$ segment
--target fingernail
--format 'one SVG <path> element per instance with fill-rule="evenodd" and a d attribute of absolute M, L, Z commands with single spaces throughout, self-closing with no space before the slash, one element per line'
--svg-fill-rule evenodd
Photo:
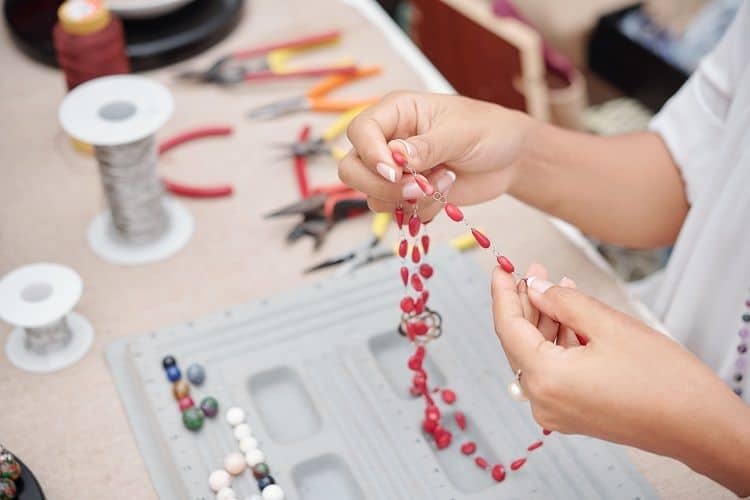
<path fill-rule="evenodd" d="M 529 276 L 526 280 L 528 287 L 540 293 L 546 292 L 549 288 L 553 286 L 553 284 L 545 280 L 533 276 Z"/>
<path fill-rule="evenodd" d="M 564 287 L 568 287 L 570 288 L 575 287 L 575 281 L 567 277 L 563 277 L 560 281 L 560 286 Z"/>
<path fill-rule="evenodd" d="M 412 144 L 407 141 L 403 139 L 397 139 L 397 141 L 401 143 L 403 146 L 408 157 L 413 158 L 416 154 L 416 149 Z"/>
<path fill-rule="evenodd" d="M 395 169 L 391 166 L 385 163 L 376 163 L 376 171 L 383 177 L 391 182 L 395 182 L 396 178 L 396 173 Z"/>
<path fill-rule="evenodd" d="M 416 182 L 412 179 L 407 183 L 403 186 L 402 194 L 405 199 L 415 199 L 424 196 L 424 194 Z"/>
<path fill-rule="evenodd" d="M 436 186 L 439 191 L 445 194 L 451 189 L 456 179 L 456 174 L 450 170 L 446 170 L 440 177 L 436 182 Z"/>

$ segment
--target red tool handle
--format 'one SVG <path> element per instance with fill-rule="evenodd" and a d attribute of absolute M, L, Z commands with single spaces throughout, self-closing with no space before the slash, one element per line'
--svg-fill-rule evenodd
<path fill-rule="evenodd" d="M 203 127 L 178 134 L 161 142 L 159 145 L 159 154 L 162 154 L 171 149 L 186 142 L 201 138 L 217 136 L 223 136 L 232 134 L 233 130 L 230 126 L 214 126 L 212 127 Z"/>
<path fill-rule="evenodd" d="M 307 178 L 306 165 L 306 159 L 304 155 L 295 155 L 293 159 L 294 161 L 294 169 L 301 198 L 306 198 L 310 195 L 309 183 Z M 305 125 L 300 132 L 298 139 L 301 143 L 306 142 L 309 138 L 311 130 L 310 125 Z"/>
<path fill-rule="evenodd" d="M 249 49 L 242 50 L 234 52 L 232 56 L 237 59 L 246 59 L 259 56 L 267 53 L 273 50 L 280 49 L 304 47 L 316 45 L 337 40 L 341 34 L 340 30 L 331 30 L 321 33 L 302 37 L 281 42 L 272 43 Z"/>

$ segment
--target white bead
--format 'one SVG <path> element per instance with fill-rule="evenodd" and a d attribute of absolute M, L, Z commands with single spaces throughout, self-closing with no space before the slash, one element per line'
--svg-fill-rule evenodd
<path fill-rule="evenodd" d="M 265 462 L 265 456 L 263 452 L 259 449 L 255 448 L 248 451 L 245 455 L 245 459 L 247 463 L 251 468 L 260 463 Z"/>
<path fill-rule="evenodd" d="M 264 488 L 262 492 L 262 500 L 284 500 L 285 496 L 283 490 L 279 486 L 275 484 L 271 484 Z"/>
<path fill-rule="evenodd" d="M 209 485 L 211 489 L 215 492 L 219 491 L 230 486 L 231 482 L 231 477 L 228 472 L 222 469 L 220 469 L 212 472 L 209 477 Z"/>
<path fill-rule="evenodd" d="M 239 447 L 242 452 L 246 453 L 251 450 L 258 448 L 258 442 L 253 436 L 247 436 L 242 438 L 239 442 Z"/>
<path fill-rule="evenodd" d="M 508 384 L 508 391 L 512 398 L 517 401 L 522 402 L 528 400 L 522 388 L 518 382 L 515 380 Z"/>
<path fill-rule="evenodd" d="M 244 438 L 252 436 L 251 427 L 246 423 L 241 423 L 235 426 L 234 431 L 234 436 L 238 441 Z"/>
<path fill-rule="evenodd" d="M 226 471 L 233 475 L 237 475 L 242 473 L 245 469 L 246 465 L 244 455 L 238 452 L 233 452 L 228 454 L 225 458 L 224 462 L 224 466 Z"/>
<path fill-rule="evenodd" d="M 216 500 L 236 500 L 236 495 L 233 489 L 232 489 L 228 487 L 220 489 L 216 495 Z"/>
<path fill-rule="evenodd" d="M 262 498 L 261 496 L 257 494 L 253 494 L 252 496 L 246 498 L 245 500 L 262 500 Z"/>
<path fill-rule="evenodd" d="M 232 407 L 227 410 L 226 415 L 226 421 L 232 426 L 237 426 L 245 421 L 245 412 L 241 408 L 237 407 Z"/>

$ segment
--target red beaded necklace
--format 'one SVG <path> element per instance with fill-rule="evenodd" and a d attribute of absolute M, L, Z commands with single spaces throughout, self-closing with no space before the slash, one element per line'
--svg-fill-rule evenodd
<path fill-rule="evenodd" d="M 424 283 L 434 275 L 434 269 L 426 260 L 430 246 L 430 240 L 425 223 L 419 217 L 415 200 L 406 200 L 413 210 L 404 229 L 405 213 L 403 206 L 395 208 L 394 216 L 401 235 L 397 252 L 402 260 L 400 276 L 405 288 L 404 296 L 400 303 L 401 312 L 400 330 L 415 346 L 415 350 L 408 360 L 408 368 L 414 372 L 409 392 L 416 397 L 422 396 L 425 402 L 424 419 L 422 423 L 422 430 L 432 438 L 438 450 L 444 450 L 451 445 L 454 435 L 442 425 L 442 416 L 436 400 L 432 395 L 439 393 L 444 404 L 453 406 L 458 398 L 452 389 L 430 388 L 428 374 L 423 365 L 427 353 L 426 344 L 439 337 L 441 333 L 441 316 L 427 307 L 429 292 Z M 463 222 L 481 247 L 492 251 L 501 269 L 509 273 L 514 273 L 515 269 L 511 261 L 497 250 L 488 237 L 466 221 L 462 212 L 458 207 L 448 202 L 445 194 L 435 190 L 426 178 L 409 167 L 406 158 L 398 152 L 392 152 L 394 163 L 403 168 L 408 168 L 415 181 L 424 194 L 441 203 L 448 217 L 455 222 Z M 477 445 L 472 441 L 464 441 L 459 450 L 468 457 L 474 457 L 475 464 L 481 469 L 490 471 L 492 478 L 498 482 L 503 481 L 506 476 L 505 465 L 498 463 L 491 467 L 487 460 L 477 453 Z M 526 455 L 512 461 L 509 466 L 511 471 L 519 470 L 526 462 L 529 454 L 543 445 L 543 437 L 528 446 Z M 461 432 L 466 431 L 467 423 L 463 412 L 456 410 L 453 417 Z M 549 435 L 550 431 L 543 429 L 543 436 Z"/>

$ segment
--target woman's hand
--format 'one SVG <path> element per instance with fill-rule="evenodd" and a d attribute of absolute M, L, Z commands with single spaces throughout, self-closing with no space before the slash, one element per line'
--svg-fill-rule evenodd
<path fill-rule="evenodd" d="M 446 193 L 451 191 L 451 201 L 461 205 L 476 203 L 494 198 L 507 190 L 518 167 L 523 143 L 534 122 L 525 114 L 488 103 L 457 96 L 407 92 L 391 94 L 356 117 L 347 130 L 353 149 L 340 163 L 339 176 L 344 183 L 367 194 L 373 211 L 391 211 L 401 200 L 419 198 L 424 196 L 411 175 L 404 175 L 402 168 L 394 164 L 392 152 L 399 152 L 407 158 L 409 167 L 425 175 L 437 190 Z M 433 200 L 426 199 L 421 201 L 420 212 L 425 220 L 430 220 L 440 207 Z"/>
<path fill-rule="evenodd" d="M 637 447 L 676 458 L 741 494 L 750 494 L 750 410 L 713 372 L 679 344 L 640 322 L 570 287 L 555 286 L 541 278 L 530 278 L 517 284 L 510 275 L 497 269 L 493 277 L 493 308 L 496 331 L 514 371 L 521 368 L 521 385 L 530 402 L 534 417 L 543 428 L 568 433 L 585 434 Z"/>

